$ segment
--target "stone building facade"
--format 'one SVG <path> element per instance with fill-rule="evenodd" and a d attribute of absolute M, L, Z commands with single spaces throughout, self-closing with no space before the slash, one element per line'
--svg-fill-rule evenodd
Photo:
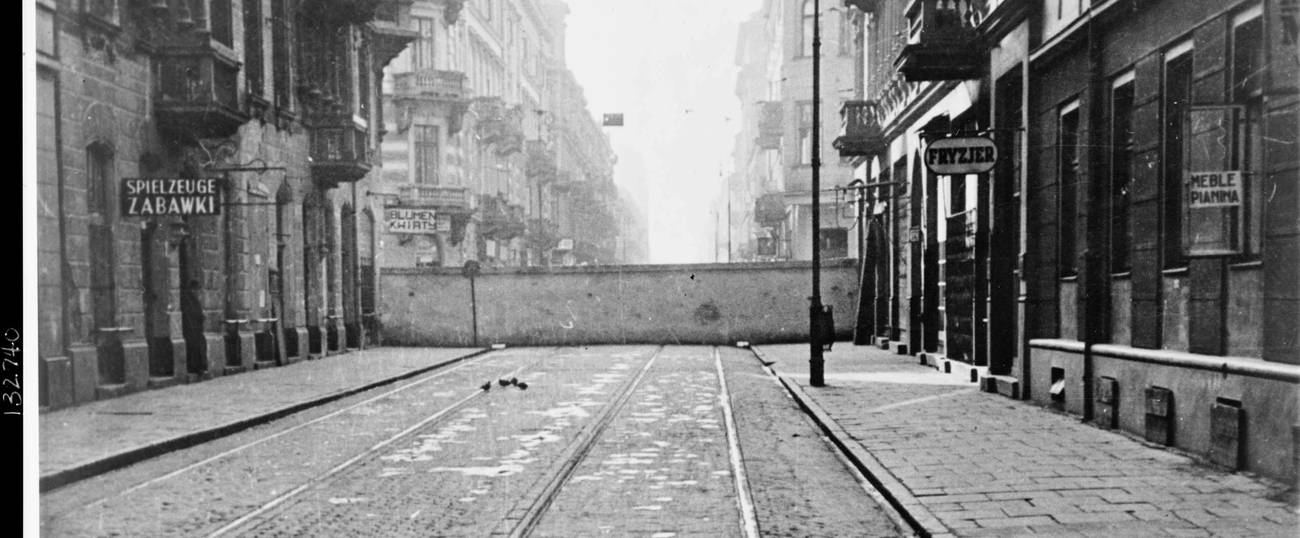
<path fill-rule="evenodd" d="M 38 240 L 41 406 L 57 408 L 140 390 L 288 363 L 365 346 L 374 302 L 374 207 L 361 195 L 379 167 L 373 157 L 379 134 L 379 70 L 413 38 L 407 24 L 410 1 L 348 0 L 85 0 L 40 0 L 36 7 Z M 213 179 L 217 214 L 132 215 L 125 200 L 130 179 Z"/>
<path fill-rule="evenodd" d="M 878 212 L 868 228 L 857 337 L 980 379 L 985 388 L 1083 416 L 1101 427 L 1116 428 L 1202 456 L 1215 464 L 1288 480 L 1295 476 L 1300 433 L 1298 406 L 1300 235 L 1296 126 L 1300 117 L 1295 1 L 1273 0 L 1231 2 L 969 1 L 920 0 L 908 3 L 847 0 L 843 3 L 865 14 L 859 31 L 864 69 L 857 85 L 860 116 L 847 118 L 839 147 L 867 179 Z M 933 173 L 930 146 L 963 143 L 981 137 L 997 148 L 998 161 L 985 171 Z"/>

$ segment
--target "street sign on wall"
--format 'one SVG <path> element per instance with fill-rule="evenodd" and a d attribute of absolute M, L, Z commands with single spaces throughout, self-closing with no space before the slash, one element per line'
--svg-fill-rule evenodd
<path fill-rule="evenodd" d="M 931 141 L 925 150 L 924 161 L 926 167 L 935 174 L 947 175 L 975 174 L 987 172 L 995 166 L 998 156 L 997 148 L 993 141 L 986 137 L 976 136 L 972 137 L 960 137 L 944 138 Z"/>
<path fill-rule="evenodd" d="M 220 213 L 220 190 L 219 179 L 213 178 L 125 178 L 121 181 L 120 198 L 122 216 L 171 216 L 216 215 Z"/>
<path fill-rule="evenodd" d="M 434 234 L 440 231 L 438 223 L 438 215 L 434 209 L 426 208 L 413 208 L 389 207 L 384 210 L 384 219 L 389 233 L 416 234 Z"/>

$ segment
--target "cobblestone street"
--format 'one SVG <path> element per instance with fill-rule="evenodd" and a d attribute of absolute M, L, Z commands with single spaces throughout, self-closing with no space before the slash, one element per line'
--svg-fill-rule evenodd
<path fill-rule="evenodd" d="M 42 498 L 42 532 L 48 536 L 467 536 L 504 535 L 571 536 L 610 535 L 669 536 L 896 536 L 906 534 L 893 516 L 849 470 L 750 352 L 735 349 L 626 347 L 507 349 L 449 364 L 414 377 L 320 405 L 192 448 L 145 458 L 142 462 L 48 491 Z M 223 415 L 208 414 L 201 393 L 192 393 L 188 420 L 182 411 L 158 417 L 112 415 L 137 422 L 121 429 L 121 440 L 106 431 L 106 445 L 157 445 L 186 423 L 192 430 Z M 316 394 L 335 379 L 286 368 L 277 379 L 275 405 Z M 364 356 L 379 371 L 411 362 L 412 350 L 371 350 Z M 148 406 L 150 401 L 168 402 L 168 389 L 117 398 L 117 405 Z M 74 424 L 99 410 L 89 406 L 48 414 L 52 422 Z"/>

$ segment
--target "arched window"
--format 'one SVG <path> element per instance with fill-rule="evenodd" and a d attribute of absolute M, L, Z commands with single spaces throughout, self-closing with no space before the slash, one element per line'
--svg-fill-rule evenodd
<path fill-rule="evenodd" d="M 816 14 L 813 0 L 804 0 L 802 11 L 801 46 L 800 56 L 811 57 L 813 53 L 814 27 Z"/>

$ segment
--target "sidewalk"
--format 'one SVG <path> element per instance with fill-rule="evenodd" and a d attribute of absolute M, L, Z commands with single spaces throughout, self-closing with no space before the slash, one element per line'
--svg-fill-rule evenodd
<path fill-rule="evenodd" d="M 228 435 L 302 410 L 436 368 L 441 364 L 481 353 L 477 348 L 376 348 L 212 379 L 207 381 L 142 392 L 41 414 L 38 420 L 40 443 L 39 462 L 41 491 L 116 469 L 148 458 Z"/>
<path fill-rule="evenodd" d="M 754 349 L 785 382 L 889 497 L 929 534 L 967 536 L 1297 536 L 1300 530 L 1296 507 L 1285 505 L 1280 485 L 1205 467 L 1189 458 L 1027 403 L 981 391 L 967 379 L 919 365 L 917 359 L 865 346 L 837 343 L 825 360 L 825 387 L 808 387 L 808 345 L 761 346 Z"/>

